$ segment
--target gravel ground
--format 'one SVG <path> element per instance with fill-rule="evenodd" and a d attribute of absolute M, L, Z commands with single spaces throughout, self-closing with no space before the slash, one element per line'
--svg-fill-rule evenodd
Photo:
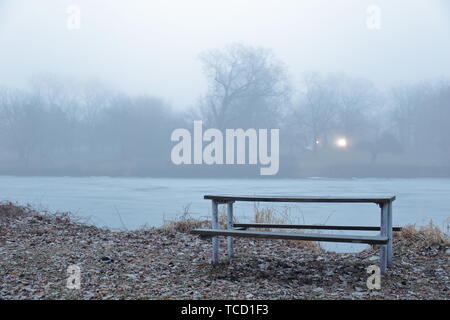
<path fill-rule="evenodd" d="M 448 242 L 437 240 L 421 245 L 425 236 L 418 231 L 398 236 L 394 243 L 395 252 L 394 265 L 387 275 L 382 276 L 381 290 L 368 290 L 366 282 L 369 275 L 366 271 L 367 267 L 378 263 L 377 251 L 372 249 L 355 254 L 339 254 L 320 250 L 297 242 L 239 239 L 235 240 L 236 256 L 231 262 L 227 262 L 224 255 L 225 241 L 221 242 L 223 263 L 216 267 L 210 266 L 211 243 L 192 235 L 167 228 L 115 232 L 77 222 L 67 214 L 52 214 L 38 213 L 31 209 L 5 203 L 0 205 L 0 299 L 450 299 L 450 251 Z M 67 267 L 75 264 L 81 268 L 81 289 L 70 289 L 66 287 L 68 275 Z"/>

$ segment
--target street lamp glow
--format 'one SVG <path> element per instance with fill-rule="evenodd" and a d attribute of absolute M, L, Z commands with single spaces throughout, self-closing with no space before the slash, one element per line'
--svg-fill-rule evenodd
<path fill-rule="evenodd" d="M 337 146 L 340 148 L 346 148 L 348 144 L 347 143 L 347 139 L 345 138 L 339 138 L 336 142 Z"/>

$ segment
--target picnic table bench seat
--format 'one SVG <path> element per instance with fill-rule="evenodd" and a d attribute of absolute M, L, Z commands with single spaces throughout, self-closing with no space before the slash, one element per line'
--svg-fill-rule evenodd
<path fill-rule="evenodd" d="M 254 237 L 252 238 L 273 239 L 292 240 L 311 241 L 338 242 L 360 243 L 373 244 L 384 244 L 388 243 L 388 236 L 374 236 L 340 235 L 331 235 L 316 233 L 299 233 L 277 232 L 257 231 L 237 230 L 205 229 L 196 229 L 191 233 L 199 235 L 205 238 L 216 236 Z"/>

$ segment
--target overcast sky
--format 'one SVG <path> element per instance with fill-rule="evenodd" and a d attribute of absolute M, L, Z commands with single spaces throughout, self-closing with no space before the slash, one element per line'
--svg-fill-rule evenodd
<path fill-rule="evenodd" d="M 393 85 L 442 77 L 450 78 L 450 1 L 445 0 L 238 0 L 39 0 L 0 0 L 0 85 L 12 87 L 25 87 L 33 74 L 48 73 L 98 78 L 123 91 L 135 94 L 143 93 L 161 97 L 179 108 L 193 105 L 206 88 L 197 54 L 206 49 L 217 48 L 236 42 L 271 48 L 277 57 L 286 64 L 296 86 L 300 82 L 302 73 L 308 71 L 345 72 L 351 75 L 370 79 L 382 88 Z M 77 5 L 81 10 L 81 30 L 68 30 L 66 9 L 69 5 Z M 381 10 L 381 30 L 369 30 L 366 25 L 368 6 L 376 4 Z"/>

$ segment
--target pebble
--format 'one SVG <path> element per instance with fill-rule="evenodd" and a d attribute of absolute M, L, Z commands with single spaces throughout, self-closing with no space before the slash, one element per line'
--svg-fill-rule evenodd
<path fill-rule="evenodd" d="M 352 295 L 353 296 L 361 297 L 362 296 L 366 295 L 366 293 L 362 292 L 353 292 Z"/>
<path fill-rule="evenodd" d="M 369 257 L 363 260 L 365 262 L 375 262 L 379 260 L 379 257 L 375 256 L 371 256 L 373 257 Z"/>

